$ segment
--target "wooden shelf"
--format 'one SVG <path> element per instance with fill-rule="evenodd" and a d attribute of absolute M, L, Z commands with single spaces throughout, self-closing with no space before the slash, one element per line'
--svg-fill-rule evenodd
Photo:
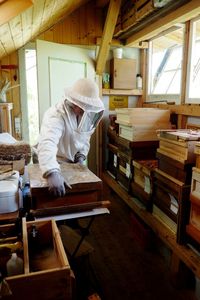
<path fill-rule="evenodd" d="M 117 89 L 102 89 L 102 94 L 105 95 L 121 95 L 136 96 L 141 96 L 143 92 L 142 90 L 136 89 L 129 90 Z"/>
<path fill-rule="evenodd" d="M 169 229 L 165 226 L 141 205 L 141 207 L 134 199 L 134 198 L 129 195 L 107 172 L 103 172 L 102 177 L 103 181 L 107 183 L 109 187 L 113 189 L 128 205 L 155 233 L 172 251 L 177 257 L 187 265 L 198 278 L 200 278 L 200 256 L 190 248 L 185 245 L 180 245 L 176 243 L 176 237 L 174 233 Z"/>

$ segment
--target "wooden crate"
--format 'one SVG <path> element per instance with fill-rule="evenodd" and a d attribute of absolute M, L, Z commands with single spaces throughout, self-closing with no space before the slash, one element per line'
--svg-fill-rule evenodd
<path fill-rule="evenodd" d="M 9 299 L 33 300 L 38 299 L 38 300 L 63 299 L 72 299 L 72 282 L 70 266 L 63 247 L 58 229 L 54 220 L 26 222 L 23 218 L 22 235 L 23 253 L 24 273 L 19 275 L 11 276 L 5 278 L 13 294 L 9 296 Z M 30 240 L 30 232 L 33 225 L 35 225 L 38 231 L 37 251 L 34 254 L 29 246 Z M 2 261 L 2 254 L 1 256 L 1 263 Z"/>
<path fill-rule="evenodd" d="M 190 198 L 191 206 L 190 211 L 190 215 L 189 222 L 186 228 L 186 230 L 187 234 L 193 239 L 189 242 L 193 242 L 194 241 L 200 245 L 200 169 L 198 168 L 194 167 L 192 173 L 192 181 Z"/>
<path fill-rule="evenodd" d="M 146 207 L 149 210 L 153 209 L 152 208 L 152 197 L 153 185 L 154 171 L 156 167 L 157 169 L 157 160 L 145 160 L 139 161 L 133 160 L 132 163 L 133 168 L 132 171 L 131 189 L 130 193 L 134 196 L 138 198 Z"/>
<path fill-rule="evenodd" d="M 153 214 L 161 220 L 166 226 L 175 231 L 177 243 L 181 244 L 185 243 L 186 239 L 186 224 L 188 224 L 189 219 L 190 203 L 189 198 L 191 185 L 185 185 L 180 181 L 170 176 L 159 169 L 155 169 L 154 175 L 155 177 L 153 188 L 152 200 L 153 202 Z"/>
<path fill-rule="evenodd" d="M 197 142 L 200 138 L 200 132 L 197 130 L 193 130 L 191 133 L 191 130 L 187 129 L 181 129 L 175 130 L 160 130 L 159 139 L 159 147 L 157 151 L 157 152 L 167 156 L 172 159 L 176 160 L 182 163 L 183 164 L 189 164 L 187 163 L 195 164 L 196 160 L 196 156 L 194 150 L 195 146 Z"/>
<path fill-rule="evenodd" d="M 68 189 L 67 193 L 62 197 L 54 198 L 48 191 L 48 187 L 47 180 L 42 177 L 41 171 L 38 164 L 29 165 L 28 169 L 30 184 L 32 204 L 31 202 L 32 213 L 36 216 L 37 215 L 52 215 L 74 211 L 77 209 L 79 211 L 85 207 L 85 211 L 86 210 L 93 207 L 94 208 L 96 204 L 102 200 L 102 191 L 103 185 L 101 179 L 94 174 L 85 166 L 77 164 L 72 164 L 64 162 L 60 163 L 62 175 L 67 181 L 71 185 L 72 189 Z"/>
<path fill-rule="evenodd" d="M 161 153 L 158 152 L 157 151 L 156 156 L 158 160 L 158 168 L 162 171 L 175 178 L 186 184 L 191 185 L 192 175 L 192 168 L 194 167 L 194 163 L 182 163 L 165 155 Z"/>

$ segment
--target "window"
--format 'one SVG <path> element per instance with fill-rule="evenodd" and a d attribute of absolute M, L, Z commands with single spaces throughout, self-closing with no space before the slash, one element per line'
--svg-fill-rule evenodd
<path fill-rule="evenodd" d="M 187 103 L 200 103 L 200 19 L 196 19 L 196 20 L 191 21 L 190 42 L 189 54 L 188 65 L 187 93 L 186 100 Z"/>
<path fill-rule="evenodd" d="M 150 42 L 149 55 L 148 85 L 148 101 L 165 101 L 172 100 L 177 102 L 175 103 L 180 103 L 181 84 L 182 68 L 183 47 L 184 37 L 184 28 L 183 24 L 178 26 L 174 26 L 170 31 L 166 33 L 161 36 L 155 38 Z"/>

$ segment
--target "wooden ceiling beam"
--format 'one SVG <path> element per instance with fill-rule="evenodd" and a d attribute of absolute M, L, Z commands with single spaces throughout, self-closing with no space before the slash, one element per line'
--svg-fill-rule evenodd
<path fill-rule="evenodd" d="M 107 58 L 110 46 L 114 32 L 118 16 L 120 9 L 121 4 L 121 0 L 110 0 L 109 6 L 103 32 L 102 39 L 97 59 L 96 68 L 96 72 L 99 76 L 103 73 Z"/>
<path fill-rule="evenodd" d="M 150 25 L 146 27 L 134 34 L 126 40 L 126 46 L 132 47 L 138 43 L 138 42 L 148 40 L 153 37 L 157 35 L 161 32 L 179 23 L 187 21 L 196 16 L 200 13 L 200 7 L 199 0 L 192 0 L 185 4 L 156 21 L 151 23 Z"/>
<path fill-rule="evenodd" d="M 106 6 L 109 2 L 109 0 L 96 0 L 96 7 L 97 7 L 101 8 Z"/>
<path fill-rule="evenodd" d="M 0 26 L 11 20 L 13 18 L 17 16 L 17 15 L 21 13 L 28 8 L 33 5 L 33 1 L 31 0 L 21 0 L 17 1 L 13 0 L 9 0 L 5 1 L 1 1 L 0 4 Z"/>

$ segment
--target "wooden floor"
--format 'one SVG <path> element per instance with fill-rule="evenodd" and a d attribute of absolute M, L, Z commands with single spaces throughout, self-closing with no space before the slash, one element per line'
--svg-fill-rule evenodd
<path fill-rule="evenodd" d="M 95 219 L 90 230 L 90 235 L 86 238 L 95 249 L 89 256 L 89 260 L 82 260 L 77 266 L 76 274 L 77 278 L 77 296 L 78 300 L 85 300 L 89 294 L 96 292 L 100 295 L 102 300 L 173 300 L 195 300 L 194 289 L 187 287 L 177 288 L 172 283 L 172 277 L 169 270 L 168 251 L 158 250 L 158 245 L 163 246 L 153 239 L 152 247 L 147 250 L 134 238 L 131 228 L 131 210 L 118 196 L 105 185 L 104 188 L 104 194 L 105 200 L 111 200 L 110 215 L 100 216 Z"/>

